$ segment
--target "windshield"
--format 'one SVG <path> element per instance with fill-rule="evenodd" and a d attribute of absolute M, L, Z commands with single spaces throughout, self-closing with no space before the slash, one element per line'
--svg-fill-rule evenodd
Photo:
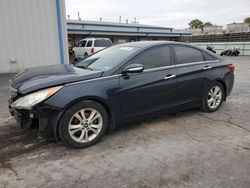
<path fill-rule="evenodd" d="M 81 61 L 76 64 L 76 67 L 89 68 L 89 69 L 105 71 L 109 70 L 113 68 L 117 65 L 119 64 L 139 49 L 134 47 L 123 46 L 117 45 L 118 46 L 113 46 L 96 53 Z"/>

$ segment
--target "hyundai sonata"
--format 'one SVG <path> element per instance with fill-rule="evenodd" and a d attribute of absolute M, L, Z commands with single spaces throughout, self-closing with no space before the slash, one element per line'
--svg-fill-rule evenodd
<path fill-rule="evenodd" d="M 77 148 L 81 148 L 95 144 L 107 131 L 124 125 L 145 115 L 163 111 L 167 113 L 196 107 L 200 107 L 205 112 L 215 112 L 231 92 L 234 81 L 234 66 L 209 51 L 183 43 L 156 41 L 143 41 L 117 45 L 103 50 L 76 64 L 76 66 L 66 64 L 31 68 L 15 76 L 11 81 L 10 86 L 11 96 L 9 100 L 9 108 L 12 115 L 16 118 L 19 125 L 23 128 L 28 128 L 33 124 L 38 125 L 40 133 L 53 133 L 56 139 L 60 138 L 66 144 Z"/>

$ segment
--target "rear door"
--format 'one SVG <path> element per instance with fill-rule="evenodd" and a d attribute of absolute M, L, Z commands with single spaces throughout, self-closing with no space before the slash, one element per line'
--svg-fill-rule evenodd
<path fill-rule="evenodd" d="M 89 56 L 93 53 L 91 53 L 91 49 L 93 46 L 93 41 L 92 40 L 88 40 L 85 48 L 83 49 L 85 49 L 84 54 L 88 54 L 86 55 Z"/>
<path fill-rule="evenodd" d="M 176 88 L 175 84 L 176 82 L 174 78 L 176 74 L 176 70 L 174 65 L 172 65 L 172 61 L 173 57 L 169 46 L 162 46 L 149 49 L 141 53 L 132 59 L 128 64 L 144 64 L 144 71 L 141 73 L 135 73 L 120 77 L 121 97 L 121 117 L 123 121 L 139 116 L 149 113 L 169 108 L 175 105 Z"/>
<path fill-rule="evenodd" d="M 190 104 L 200 102 L 205 90 L 210 82 L 210 78 L 212 74 L 212 67 L 211 63 L 218 61 L 212 56 L 196 48 L 190 46 L 184 45 L 173 45 L 174 52 L 175 56 L 175 62 L 177 70 L 177 75 L 176 79 L 178 88 L 177 96 L 177 100 L 178 104 Z"/>

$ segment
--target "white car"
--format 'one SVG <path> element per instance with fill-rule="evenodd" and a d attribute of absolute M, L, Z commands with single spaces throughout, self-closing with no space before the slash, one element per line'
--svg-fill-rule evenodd
<path fill-rule="evenodd" d="M 77 46 L 73 48 L 73 51 L 75 59 L 82 59 L 87 57 L 90 55 L 94 54 L 94 53 L 99 51 L 103 49 L 108 47 L 113 46 L 113 45 L 112 41 L 108 38 L 87 38 L 80 40 Z"/>

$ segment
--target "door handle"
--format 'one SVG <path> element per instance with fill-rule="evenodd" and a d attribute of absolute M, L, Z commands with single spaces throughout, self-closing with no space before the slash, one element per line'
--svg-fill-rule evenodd
<path fill-rule="evenodd" d="M 202 69 L 207 70 L 208 70 L 212 68 L 211 66 L 206 66 Z"/>
<path fill-rule="evenodd" d="M 176 77 L 176 75 L 166 75 L 168 76 L 164 77 L 164 81 L 165 80 L 171 79 Z"/>

